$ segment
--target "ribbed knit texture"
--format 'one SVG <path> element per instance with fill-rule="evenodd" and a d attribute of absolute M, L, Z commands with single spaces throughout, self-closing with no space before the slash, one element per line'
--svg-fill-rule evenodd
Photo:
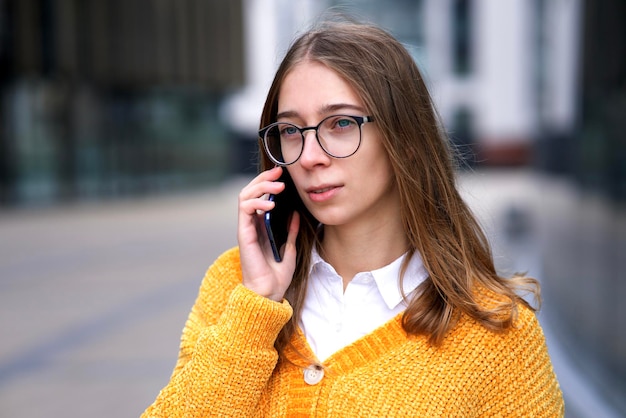
<path fill-rule="evenodd" d="M 280 330 L 293 314 L 289 302 L 278 303 L 259 296 L 241 285 L 241 274 L 238 249 L 232 249 L 221 256 L 207 272 L 183 332 L 178 361 L 170 382 L 141 417 L 302 417 L 564 417 L 562 395 L 548 355 L 542 330 L 533 312 L 522 306 L 515 328 L 503 333 L 491 332 L 464 315 L 439 348 L 429 345 L 426 337 L 406 336 L 399 316 L 368 335 L 334 354 L 323 363 L 324 377 L 317 385 L 308 385 L 303 379 L 303 370 L 310 365 L 314 356 L 302 334 L 298 333 L 280 361 L 273 345 Z"/>

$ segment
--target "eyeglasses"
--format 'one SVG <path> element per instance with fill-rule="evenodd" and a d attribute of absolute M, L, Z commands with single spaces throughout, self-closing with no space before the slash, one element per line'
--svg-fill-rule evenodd
<path fill-rule="evenodd" d="M 326 154 L 335 158 L 346 158 L 356 153 L 361 143 L 361 128 L 363 124 L 375 121 L 372 116 L 333 115 L 325 118 L 316 126 L 305 127 L 301 128 L 291 123 L 283 122 L 276 122 L 265 127 L 259 131 L 259 135 L 262 139 L 267 155 L 275 164 L 283 166 L 295 163 L 300 157 L 304 149 L 305 132 L 314 129 L 317 141 Z"/>

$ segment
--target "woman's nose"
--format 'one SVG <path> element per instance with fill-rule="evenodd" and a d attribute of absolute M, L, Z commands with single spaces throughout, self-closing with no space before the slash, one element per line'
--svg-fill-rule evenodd
<path fill-rule="evenodd" d="M 317 139 L 315 131 L 311 130 L 303 132 L 303 149 L 299 160 L 301 165 L 306 168 L 314 167 L 316 165 L 327 165 L 331 157 L 323 150 Z"/>

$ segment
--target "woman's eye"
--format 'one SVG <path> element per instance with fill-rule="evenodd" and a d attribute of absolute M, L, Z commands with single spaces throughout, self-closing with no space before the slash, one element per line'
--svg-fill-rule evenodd
<path fill-rule="evenodd" d="M 336 123 L 337 126 L 341 128 L 345 128 L 350 126 L 353 122 L 349 119 L 339 119 Z"/>
<path fill-rule="evenodd" d="M 295 135 L 298 131 L 295 127 L 291 126 L 287 126 L 282 130 L 282 134 L 285 135 Z"/>

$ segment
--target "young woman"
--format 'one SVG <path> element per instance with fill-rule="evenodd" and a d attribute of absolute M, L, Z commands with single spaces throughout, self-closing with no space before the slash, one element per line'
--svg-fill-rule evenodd
<path fill-rule="evenodd" d="M 259 416 L 264 417 L 320 416 L 473 417 L 500 416 L 563 416 L 564 408 L 560 389 L 552 368 L 541 329 L 532 308 L 515 292 L 537 285 L 535 281 L 520 277 L 505 279 L 496 274 L 486 238 L 456 189 L 452 156 L 419 70 L 403 46 L 385 31 L 369 25 L 344 22 L 323 24 L 301 36 L 291 47 L 278 70 L 261 116 L 261 172 L 239 194 L 238 248 L 227 251 L 209 268 L 183 332 L 179 358 L 171 379 L 143 417 Z M 296 210 L 289 222 L 289 232 L 280 263 L 274 259 L 263 224 L 263 213 L 275 207 L 266 196 L 283 192 L 294 187 L 298 195 L 291 203 Z"/>

